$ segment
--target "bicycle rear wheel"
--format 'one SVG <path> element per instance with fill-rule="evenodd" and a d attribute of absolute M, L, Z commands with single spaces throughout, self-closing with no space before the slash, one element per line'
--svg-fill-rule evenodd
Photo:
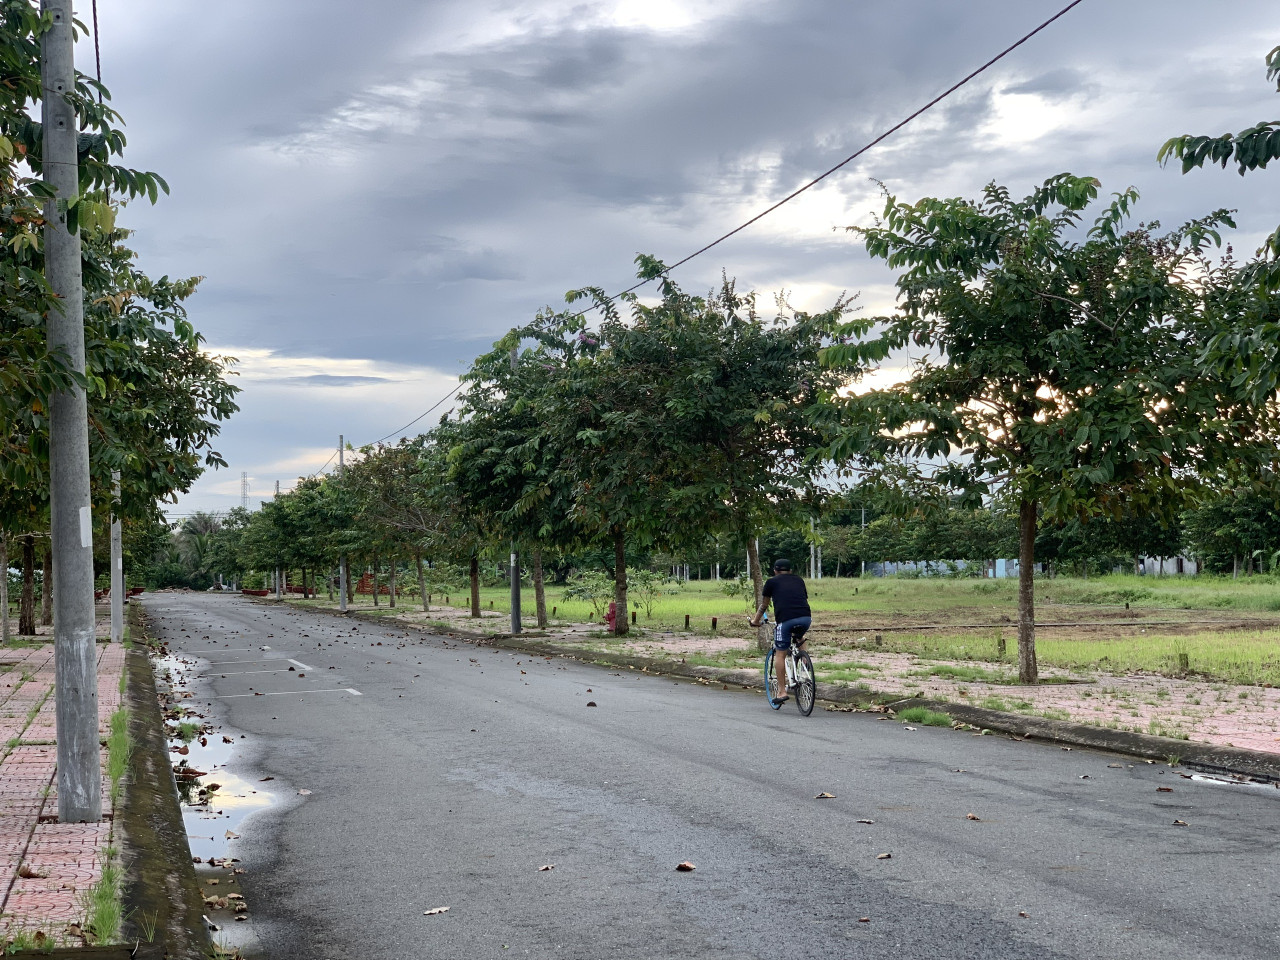
<path fill-rule="evenodd" d="M 808 653 L 802 650 L 798 654 L 798 660 L 793 666 L 797 673 L 794 693 L 797 707 L 804 716 L 808 716 L 812 713 L 816 700 L 816 682 L 812 662 Z"/>
<path fill-rule="evenodd" d="M 779 689 L 774 667 L 774 653 L 771 648 L 765 655 L 764 670 L 764 677 L 765 695 L 772 709 L 779 710 L 783 702 L 776 699 Z"/>

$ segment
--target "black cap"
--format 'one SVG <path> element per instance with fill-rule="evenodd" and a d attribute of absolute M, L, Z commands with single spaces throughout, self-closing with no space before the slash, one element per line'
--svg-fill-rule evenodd
<path fill-rule="evenodd" d="M 788 559 L 782 558 L 774 561 L 773 566 L 773 571 L 790 572 L 792 569 L 792 564 Z"/>

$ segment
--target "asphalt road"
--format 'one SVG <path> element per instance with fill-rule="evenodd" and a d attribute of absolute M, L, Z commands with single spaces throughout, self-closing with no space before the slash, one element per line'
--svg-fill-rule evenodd
<path fill-rule="evenodd" d="M 1000 958 L 1269 958 L 1280 956 L 1280 789 L 1189 780 L 1176 767 L 938 728 L 915 729 L 866 714 L 769 710 L 761 695 L 499 651 L 456 640 L 222 596 L 162 593 L 145 599 L 156 632 L 176 652 L 203 660 L 196 700 L 247 737 L 230 763 L 247 781 L 271 775 L 280 802 L 243 822 L 234 850 L 248 869 L 243 881 L 262 955 L 281 960 L 531 957 L 544 958 Z M 674 870 L 682 860 L 697 864 L 692 874 Z"/>

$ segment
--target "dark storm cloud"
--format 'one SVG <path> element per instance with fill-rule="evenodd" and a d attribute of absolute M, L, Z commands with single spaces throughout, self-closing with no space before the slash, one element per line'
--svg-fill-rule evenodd
<path fill-rule="evenodd" d="M 682 7 L 710 14 L 691 26 L 651 30 L 608 14 L 613 4 L 466 2 L 228 0 L 217 5 L 137 0 L 103 9 L 103 74 L 129 124 L 130 164 L 163 172 L 175 193 L 154 209 L 135 204 L 124 214 L 149 272 L 206 276 L 191 315 L 210 342 L 225 350 L 413 364 L 452 376 L 505 330 L 581 285 L 624 286 L 640 250 L 674 261 L 844 157 L 1061 6 L 1058 0 L 900 0 L 891 4 L 852 4 L 842 0 L 742 0 Z M 710 289 L 724 267 L 745 288 L 788 289 L 823 302 L 846 288 L 884 301 L 891 277 L 838 228 L 881 207 L 873 176 L 904 197 L 975 194 L 993 178 L 1021 191 L 1064 169 L 1099 176 L 1107 192 L 1135 185 L 1144 193 L 1140 216 L 1172 224 L 1220 206 L 1240 207 L 1241 248 L 1250 249 L 1280 210 L 1280 175 L 1203 172 L 1184 178 L 1153 163 L 1159 142 L 1176 133 L 1236 130 L 1275 114 L 1276 95 L 1264 79 L 1261 58 L 1280 38 L 1280 13 L 1272 2 L 1135 1 L 1085 3 L 973 85 L 827 182 L 822 192 L 765 221 L 680 271 L 678 280 L 692 291 Z M 370 389 L 363 371 L 272 397 L 230 423 L 222 449 L 251 463 L 276 450 L 266 432 L 289 422 L 291 442 L 327 450 L 339 430 L 361 442 L 407 421 L 449 389 L 444 379 L 420 395 Z M 295 414 L 321 400 L 332 415 L 322 423 Z M 663 3 L 641 6 L 643 21 L 662 27 Z"/>

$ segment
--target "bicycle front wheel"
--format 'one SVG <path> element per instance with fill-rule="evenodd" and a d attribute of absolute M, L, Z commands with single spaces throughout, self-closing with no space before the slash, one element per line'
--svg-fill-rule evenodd
<path fill-rule="evenodd" d="M 796 684 L 794 692 L 797 707 L 804 716 L 808 716 L 812 713 L 816 700 L 816 682 L 812 662 L 808 653 L 802 650 L 793 664 L 797 674 L 795 678 Z"/>
<path fill-rule="evenodd" d="M 779 686 L 775 672 L 773 650 L 771 649 L 765 654 L 764 669 L 764 684 L 766 697 L 772 709 L 776 710 L 780 709 L 782 702 L 776 699 L 779 693 Z"/>

